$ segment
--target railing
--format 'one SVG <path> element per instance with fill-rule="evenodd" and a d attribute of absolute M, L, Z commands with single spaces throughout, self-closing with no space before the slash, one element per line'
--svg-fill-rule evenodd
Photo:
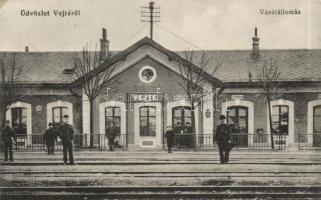
<path fill-rule="evenodd" d="M 75 150 L 86 149 L 106 150 L 109 149 L 108 140 L 105 135 L 106 134 L 94 134 L 92 135 L 93 141 L 93 145 L 94 146 L 90 147 L 90 134 L 76 134 L 75 136 L 74 134 L 73 145 Z M 44 135 L 42 134 L 34 134 L 30 135 L 17 135 L 17 141 L 15 147 L 16 150 L 26 151 L 29 150 L 46 150 L 46 145 L 44 141 Z M 126 134 L 121 134 L 115 137 L 114 148 L 119 148 L 126 149 L 127 147 L 127 139 Z M 55 150 L 62 150 L 62 143 L 60 138 L 58 137 L 56 142 L 55 143 Z"/>
<path fill-rule="evenodd" d="M 304 134 L 299 134 L 298 142 L 299 146 L 298 144 L 300 150 L 321 150 L 321 133 L 306 134 L 306 133 Z"/>
<path fill-rule="evenodd" d="M 192 150 L 190 149 L 198 150 L 206 150 L 217 149 L 217 142 L 213 140 L 213 134 L 201 134 L 197 135 L 193 134 L 181 134 L 179 133 L 174 136 L 173 150 Z M 264 134 L 260 133 L 256 134 L 232 133 L 231 136 L 231 142 L 235 145 L 234 148 L 235 150 L 246 149 L 257 149 L 272 150 L 271 143 L 271 134 Z M 279 135 L 273 134 L 274 146 L 274 150 L 281 150 L 286 148 L 286 135 L 278 134 Z"/>
<path fill-rule="evenodd" d="M 173 150 L 205 150 L 218 149 L 216 141 L 213 141 L 213 134 L 181 134 L 179 133 L 174 135 L 174 143 Z M 255 134 L 233 133 L 231 136 L 231 142 L 235 145 L 233 150 L 250 149 L 256 149 L 271 150 L 271 135 L 259 133 Z M 93 134 L 93 147 L 90 146 L 90 134 L 78 134 L 74 136 L 73 144 L 75 150 L 87 149 L 104 150 L 109 150 L 108 140 L 104 134 Z M 35 150 L 46 150 L 46 146 L 44 142 L 42 134 L 34 134 L 32 135 L 17 135 L 17 142 L 15 146 L 16 150 L 26 151 Z M 300 147 L 310 147 L 314 149 L 321 149 L 321 134 L 312 136 L 310 137 L 315 140 L 311 144 L 307 141 L 309 137 L 306 133 L 300 136 L 299 141 L 301 145 Z M 286 135 L 274 135 L 273 136 L 275 150 L 281 150 L 286 148 Z M 127 134 L 121 134 L 116 137 L 115 141 L 114 148 L 127 149 Z M 55 150 L 62 150 L 62 144 L 60 139 L 58 137 L 58 142 L 55 142 Z M 165 141 L 165 148 L 166 146 L 166 139 Z"/>

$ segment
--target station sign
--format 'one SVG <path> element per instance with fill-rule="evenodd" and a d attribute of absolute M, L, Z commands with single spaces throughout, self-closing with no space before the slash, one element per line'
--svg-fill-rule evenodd
<path fill-rule="evenodd" d="M 158 93 L 131 93 L 133 94 L 129 94 L 129 101 L 132 102 L 160 102 L 161 100 L 162 94 Z"/>

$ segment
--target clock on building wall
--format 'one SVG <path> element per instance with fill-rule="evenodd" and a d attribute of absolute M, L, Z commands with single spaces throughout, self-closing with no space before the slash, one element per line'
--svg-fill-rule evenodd
<path fill-rule="evenodd" d="M 149 83 L 153 82 L 156 78 L 157 74 L 155 69 L 153 67 L 149 66 L 146 66 L 142 67 L 139 71 L 139 79 L 144 83 Z"/>

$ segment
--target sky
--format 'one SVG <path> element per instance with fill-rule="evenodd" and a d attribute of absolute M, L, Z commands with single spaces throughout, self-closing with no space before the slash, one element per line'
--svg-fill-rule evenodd
<path fill-rule="evenodd" d="M 284 49 L 321 48 L 321 0 L 193 0 L 154 0 L 157 6 L 160 6 L 161 20 L 154 28 L 154 40 L 170 50 L 201 49 L 208 50 L 251 49 L 254 26 L 258 28 L 261 49 Z M 149 0 L 11 0 L 0 0 L 0 51 L 24 51 L 26 45 L 30 51 L 79 51 L 87 44 L 94 46 L 99 43 L 102 27 L 106 28 L 111 50 L 122 50 L 144 37 L 149 35 L 149 23 L 143 23 L 140 16 L 141 6 L 148 5 Z M 298 15 L 269 15 L 261 14 L 261 9 L 268 10 L 279 9 L 292 10 L 297 9 L 302 13 Z M 52 15 L 54 10 L 80 10 L 80 16 L 71 16 L 61 17 Z M 38 11 L 50 11 L 50 16 L 21 16 L 21 10 Z"/>

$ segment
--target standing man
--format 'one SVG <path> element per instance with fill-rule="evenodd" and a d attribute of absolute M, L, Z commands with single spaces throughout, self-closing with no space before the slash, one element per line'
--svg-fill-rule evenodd
<path fill-rule="evenodd" d="M 13 161 L 12 141 L 13 138 L 15 141 L 15 143 L 17 143 L 15 131 L 10 126 L 10 121 L 8 120 L 6 120 L 5 125 L 2 130 L 3 132 L 2 136 L 2 140 L 4 147 L 4 161 L 8 161 L 8 155 L 9 153 L 9 157 L 10 161 Z"/>
<path fill-rule="evenodd" d="M 57 132 L 55 128 L 54 130 L 53 124 L 50 122 L 48 125 L 49 127 L 46 131 L 44 135 L 44 141 L 46 144 L 48 151 L 48 155 L 52 154 L 53 156 L 54 152 L 54 150 L 55 140 L 57 143 Z"/>
<path fill-rule="evenodd" d="M 174 132 L 178 134 L 183 132 L 181 132 L 182 128 L 181 130 L 181 126 L 180 122 L 177 122 L 176 126 L 175 127 Z"/>
<path fill-rule="evenodd" d="M 174 131 L 173 131 L 171 126 L 167 126 L 165 136 L 167 140 L 168 153 L 172 153 L 172 146 L 174 142 Z"/>
<path fill-rule="evenodd" d="M 115 150 L 113 149 L 114 143 L 114 141 L 116 137 L 116 133 L 115 128 L 114 128 L 112 123 L 109 123 L 108 127 L 106 131 L 106 135 L 108 140 L 109 150 L 111 151 Z"/>
<path fill-rule="evenodd" d="M 68 115 L 64 115 L 63 118 L 63 123 L 59 126 L 58 130 L 58 134 L 62 141 L 63 149 L 63 158 L 64 164 L 67 164 L 67 150 L 69 154 L 69 163 L 70 165 L 74 165 L 73 154 L 72 146 L 73 146 L 72 142 L 74 134 L 74 131 L 72 125 L 69 124 L 69 117 Z"/>
<path fill-rule="evenodd" d="M 220 158 L 221 164 L 228 163 L 229 159 L 229 154 L 230 150 L 229 143 L 231 143 L 230 138 L 230 131 L 229 127 L 225 122 L 226 117 L 223 115 L 222 114 L 219 118 L 221 122 L 220 122 L 221 124 L 217 126 L 216 133 L 217 134 L 213 137 L 216 139 L 219 149 Z"/>

